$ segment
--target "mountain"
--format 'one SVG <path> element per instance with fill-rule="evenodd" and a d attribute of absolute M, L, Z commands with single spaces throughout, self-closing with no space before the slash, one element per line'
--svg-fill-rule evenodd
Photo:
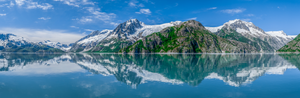
<path fill-rule="evenodd" d="M 296 38 L 289 42 L 284 46 L 277 51 L 278 52 L 295 52 L 299 53 L 300 51 L 300 36 L 299 34 Z"/>
<path fill-rule="evenodd" d="M 289 36 L 287 35 L 283 32 L 277 33 L 279 32 L 266 32 L 260 28 L 256 26 L 251 22 L 241 21 L 243 20 L 237 19 L 235 20 L 230 20 L 230 21 L 225 23 L 221 26 L 217 27 L 206 27 L 206 29 L 207 29 L 214 33 L 219 33 L 223 31 L 221 30 L 229 31 L 231 32 L 225 32 L 229 34 L 230 33 L 236 32 L 238 33 L 249 40 L 250 43 L 256 43 L 251 45 L 260 47 L 261 52 L 273 52 L 276 50 L 277 50 L 286 44 L 294 38 L 293 36 Z M 223 37 L 225 36 L 220 36 Z M 237 40 L 240 41 L 242 40 Z M 230 38 L 232 38 L 231 36 Z"/>
<path fill-rule="evenodd" d="M 280 41 L 282 41 L 280 43 L 282 44 L 283 42 L 285 46 L 288 42 L 289 42 L 293 40 L 295 38 L 296 38 L 297 35 L 288 35 L 283 31 L 267 31 L 265 32 L 271 36 L 275 37 L 276 38 Z"/>
<path fill-rule="evenodd" d="M 202 24 L 197 21 L 193 20 L 188 21 L 175 26 L 166 28 L 157 33 L 153 33 L 153 34 L 147 36 L 141 40 L 138 41 L 132 45 L 121 50 L 120 51 L 120 52 L 125 53 L 254 53 L 258 52 L 255 47 L 249 45 L 249 44 L 236 41 L 232 40 L 228 40 L 220 37 L 214 34 L 209 32 Z"/>
<path fill-rule="evenodd" d="M 25 38 L 17 36 L 13 34 L 0 34 L 0 51 L 3 52 L 63 52 L 62 50 L 54 48 L 50 46 L 42 44 L 40 44 L 33 42 L 30 41 Z"/>
<path fill-rule="evenodd" d="M 52 42 L 49 40 L 45 40 L 47 41 L 40 42 L 37 44 L 44 45 L 45 45 L 55 48 L 65 51 L 69 51 L 71 48 L 73 44 L 68 44 L 70 45 L 64 44 L 59 43 L 61 42 Z"/>
<path fill-rule="evenodd" d="M 236 31 L 236 30 L 229 28 L 223 27 L 225 28 L 222 28 L 219 32 L 218 30 L 215 34 L 219 36 L 220 37 L 231 40 L 235 40 L 240 42 L 247 43 L 252 46 L 256 48 L 256 51 L 263 52 L 274 52 L 275 49 L 270 45 L 266 42 L 260 39 L 253 37 L 249 37 L 251 36 L 246 37 Z"/>
<path fill-rule="evenodd" d="M 107 37 L 107 35 L 111 33 L 113 31 L 111 30 L 103 30 L 101 31 L 94 31 L 90 34 L 81 39 L 74 43 L 75 44 L 71 47 L 70 52 L 83 52 L 88 51 L 94 47 L 102 40 Z"/>
<path fill-rule="evenodd" d="M 155 32 L 158 32 L 164 28 L 174 26 L 180 24 L 181 22 L 179 21 L 168 23 L 163 24 L 159 25 L 146 25 L 142 22 L 136 19 L 131 19 L 127 21 L 123 23 L 122 23 L 115 28 L 111 33 L 109 33 L 107 37 L 98 43 L 98 45 L 90 50 L 90 52 L 117 52 L 121 49 L 133 44 L 133 43 L 142 38 Z"/>

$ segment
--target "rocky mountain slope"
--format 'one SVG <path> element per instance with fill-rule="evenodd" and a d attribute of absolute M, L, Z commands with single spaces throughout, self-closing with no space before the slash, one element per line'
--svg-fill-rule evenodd
<path fill-rule="evenodd" d="M 101 41 L 105 38 L 108 37 L 106 36 L 112 32 L 112 30 L 103 30 L 101 31 L 94 31 L 90 34 L 81 39 L 74 43 L 74 44 L 70 50 L 70 52 L 83 52 L 88 51 L 94 47 Z"/>
<path fill-rule="evenodd" d="M 212 32 L 216 33 L 221 31 L 223 29 L 231 30 L 235 31 L 251 41 L 251 43 L 256 43 L 255 47 L 256 46 L 259 46 L 261 51 L 264 52 L 273 52 L 276 50 L 277 50 L 286 44 L 294 38 L 294 36 L 289 36 L 287 35 L 283 32 L 266 32 L 260 28 L 256 26 L 251 22 L 242 21 L 242 20 L 237 19 L 235 20 L 230 20 L 230 21 L 225 23 L 221 26 L 217 27 L 205 27 Z M 270 45 L 267 45 L 268 44 Z M 270 46 L 272 47 L 269 47 Z"/>
<path fill-rule="evenodd" d="M 202 24 L 196 21 L 192 20 L 185 22 L 175 26 L 166 28 L 157 33 L 154 33 L 138 41 L 132 45 L 121 50 L 120 51 L 120 52 L 125 53 L 254 53 L 258 52 L 256 48 L 252 46 L 247 43 L 244 43 L 232 40 L 228 40 L 220 37 L 214 34 L 209 32 Z"/>
<path fill-rule="evenodd" d="M 157 32 L 167 27 L 178 25 L 178 24 L 182 22 L 179 21 L 168 23 L 163 24 L 159 25 L 146 25 L 142 22 L 141 22 L 136 19 L 131 19 L 127 21 L 123 23 L 122 23 L 115 28 L 106 38 L 99 42 L 97 46 L 91 49 L 90 52 L 117 52 L 121 49 L 128 46 L 133 44 L 135 42 L 143 37 L 144 37 L 155 32 Z"/>
<path fill-rule="evenodd" d="M 295 52 L 299 53 L 300 51 L 300 36 L 299 34 L 296 38 L 289 42 L 284 46 L 277 51 L 278 52 Z"/>
<path fill-rule="evenodd" d="M 263 52 L 274 52 L 275 49 L 266 42 L 258 38 L 252 37 L 246 37 L 241 34 L 230 28 L 224 28 L 226 27 L 222 28 L 219 32 L 218 30 L 215 34 L 223 38 L 231 40 L 235 40 L 240 42 L 247 43 L 252 46 L 256 48 L 256 51 Z"/>
<path fill-rule="evenodd" d="M 62 50 L 54 48 L 50 46 L 44 44 L 40 44 L 33 42 L 30 41 L 25 38 L 16 36 L 17 35 L 9 34 L 0 34 L 0 51 L 3 52 L 63 52 Z"/>

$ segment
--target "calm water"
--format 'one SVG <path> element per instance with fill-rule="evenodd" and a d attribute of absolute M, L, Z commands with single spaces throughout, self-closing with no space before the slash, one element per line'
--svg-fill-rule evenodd
<path fill-rule="evenodd" d="M 3 98 L 145 98 L 223 98 L 299 98 L 300 86 L 300 72 L 298 68 L 300 68 L 300 55 L 278 54 L 185 54 L 176 54 L 130 55 L 108 54 L 24 54 L 0 53 L 0 97 Z"/>

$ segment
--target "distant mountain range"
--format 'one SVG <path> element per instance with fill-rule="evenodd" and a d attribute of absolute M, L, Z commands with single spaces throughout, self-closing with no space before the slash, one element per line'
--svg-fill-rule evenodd
<path fill-rule="evenodd" d="M 110 53 L 186 53 L 268 53 L 275 52 L 284 46 L 289 42 L 293 40 L 296 36 L 292 36 L 288 35 L 282 31 L 272 31 L 266 32 L 252 23 L 244 21 L 238 19 L 229 21 L 218 27 L 205 27 L 200 23 L 196 21 L 188 21 L 184 22 L 178 21 L 157 25 L 147 25 L 136 19 L 132 19 L 120 24 L 113 30 L 94 31 L 90 34 L 72 44 L 68 45 L 57 42 L 46 41 L 40 42 L 32 42 L 12 34 L 2 34 L 0 37 L 0 45 L 1 43 L 0 51 L 5 52 L 87 52 Z M 201 24 L 196 27 L 193 23 Z"/>
<path fill-rule="evenodd" d="M 0 34 L 0 51 L 3 52 L 41 52 L 46 53 L 44 52 L 50 53 L 59 52 L 63 52 L 63 47 L 59 47 L 58 45 L 59 45 L 63 46 L 59 43 L 53 44 L 50 44 L 53 42 L 48 41 L 42 42 L 36 43 L 38 42 L 32 42 L 28 40 L 25 38 L 21 37 L 11 34 Z M 57 48 L 54 48 L 55 47 Z"/>

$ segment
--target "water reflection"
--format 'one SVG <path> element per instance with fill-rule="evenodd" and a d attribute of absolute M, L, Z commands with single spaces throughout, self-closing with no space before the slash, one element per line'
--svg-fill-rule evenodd
<path fill-rule="evenodd" d="M 218 79 L 223 81 L 229 85 L 238 87 L 245 84 L 248 84 L 254 81 L 258 78 L 266 74 L 283 74 L 286 69 L 299 67 L 300 62 L 299 61 L 300 55 L 282 54 L 220 54 L 169 54 L 133 55 L 111 54 L 16 54 L 0 53 L 0 74 L 9 75 L 26 75 L 53 74 L 83 72 L 86 70 L 94 74 L 100 74 L 104 76 L 114 76 L 117 80 L 135 88 L 139 85 L 147 82 L 148 81 L 155 81 L 176 84 L 187 84 L 191 86 L 198 86 L 204 79 Z"/>
<path fill-rule="evenodd" d="M 68 55 L 58 54 L 27 54 L 9 53 L 1 53 L 0 56 L 0 76 L 1 74 L 8 75 L 23 75 L 21 76 L 28 75 L 38 75 L 57 74 L 63 73 L 80 72 L 85 72 L 83 71 L 85 70 L 78 66 L 74 63 L 70 63 L 71 59 Z"/>

